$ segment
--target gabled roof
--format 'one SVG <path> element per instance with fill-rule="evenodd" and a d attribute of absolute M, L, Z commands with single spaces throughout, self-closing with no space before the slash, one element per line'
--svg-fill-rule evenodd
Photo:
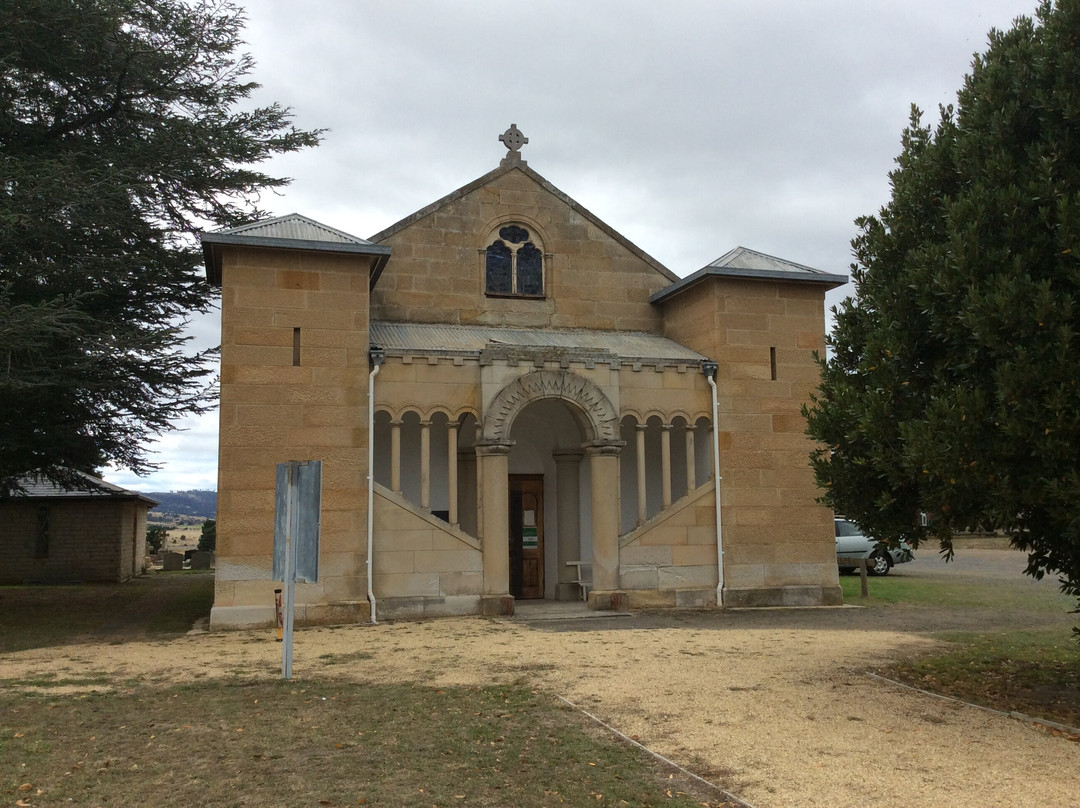
<path fill-rule="evenodd" d="M 84 472 L 72 470 L 71 475 L 80 482 L 65 485 L 61 485 L 41 476 L 31 475 L 21 478 L 18 483 L 22 491 L 15 494 L 14 498 L 26 497 L 42 499 L 80 499 L 93 498 L 140 499 L 150 504 L 151 508 L 159 503 L 138 492 L 126 489 Z"/>
<path fill-rule="evenodd" d="M 371 270 L 371 287 L 375 283 L 390 255 L 390 247 L 375 244 L 368 240 L 331 227 L 299 214 L 293 214 L 259 221 L 233 228 L 201 234 L 207 277 L 214 285 L 221 285 L 221 264 L 220 245 L 233 245 L 321 251 L 379 256 Z"/>
<path fill-rule="evenodd" d="M 439 199 L 370 237 L 370 241 L 379 244 L 410 225 L 438 211 L 447 205 L 490 183 L 499 177 L 514 170 L 520 171 L 606 234 L 671 281 L 678 281 L 678 276 L 587 209 L 529 167 L 515 152 L 502 161 L 499 167 Z"/>
<path fill-rule="evenodd" d="M 819 284 L 828 289 L 840 286 L 848 281 L 848 276 L 829 273 L 742 247 L 737 247 L 696 272 L 682 279 L 671 286 L 652 295 L 649 302 L 660 303 L 708 277 L 729 277 Z"/>

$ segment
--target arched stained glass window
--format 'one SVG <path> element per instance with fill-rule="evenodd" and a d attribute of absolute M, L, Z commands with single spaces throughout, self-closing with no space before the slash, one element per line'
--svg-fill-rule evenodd
<path fill-rule="evenodd" d="M 485 251 L 485 290 L 488 295 L 535 297 L 544 297 L 544 252 L 535 243 L 527 229 L 517 224 L 507 224 L 499 228 L 497 237 Z"/>
<path fill-rule="evenodd" d="M 513 294 L 512 275 L 513 256 L 511 250 L 501 240 L 497 240 L 486 250 L 486 289 L 489 294 Z"/>
<path fill-rule="evenodd" d="M 516 270 L 517 292 L 522 295 L 538 296 L 543 294 L 543 277 L 542 254 L 530 241 L 517 251 L 517 265 Z"/>

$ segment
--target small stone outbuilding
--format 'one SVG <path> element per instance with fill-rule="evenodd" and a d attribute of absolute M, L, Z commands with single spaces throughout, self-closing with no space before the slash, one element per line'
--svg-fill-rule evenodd
<path fill-rule="evenodd" d="M 147 512 L 159 503 L 139 493 L 116 486 L 89 474 L 77 473 L 82 483 L 61 487 L 47 480 L 31 477 L 21 481 L 22 493 L 0 501 L 0 584 L 123 582 L 143 573 L 146 557 Z"/>
<path fill-rule="evenodd" d="M 740 247 L 682 279 L 530 168 L 518 153 L 526 138 L 513 126 L 501 138 L 509 150 L 498 168 L 365 240 L 295 214 L 202 236 L 208 276 L 222 291 L 221 409 L 217 573 L 212 627 L 267 625 L 275 619 L 272 568 L 275 464 L 290 460 L 323 461 L 319 581 L 297 587 L 297 620 L 313 622 L 512 612 L 516 600 L 587 600 L 590 607 L 836 604 L 840 601 L 831 512 L 818 504 L 801 407 L 820 378 L 812 353 L 824 349 L 824 293 L 847 279 Z"/>

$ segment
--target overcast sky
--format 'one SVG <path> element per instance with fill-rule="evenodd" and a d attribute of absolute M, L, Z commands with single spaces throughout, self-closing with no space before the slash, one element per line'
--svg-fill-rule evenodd
<path fill-rule="evenodd" d="M 888 179 L 913 102 L 936 121 L 938 105 L 952 102 L 975 53 L 984 51 L 990 28 L 1009 28 L 1018 15 L 1033 15 L 1036 0 L 784 0 L 620 0 L 502 0 L 247 0 L 247 43 L 256 60 L 257 102 L 290 105 L 300 127 L 329 129 L 320 148 L 270 161 L 268 171 L 294 179 L 280 195 L 266 195 L 262 206 L 276 216 L 296 212 L 365 238 L 493 169 L 506 152 L 497 137 L 515 122 L 530 141 L 521 151 L 529 166 L 681 277 L 740 245 L 835 273 L 848 273 L 856 217 L 877 211 L 889 198 Z M 162 471 L 142 479 L 118 469 L 105 474 L 110 482 L 145 492 L 216 487 L 217 413 L 183 422 L 184 430 L 161 437 L 154 456 Z M 200 344 L 218 344 L 216 314 L 192 325 Z M 847 287 L 830 294 L 829 306 L 853 291 Z"/>

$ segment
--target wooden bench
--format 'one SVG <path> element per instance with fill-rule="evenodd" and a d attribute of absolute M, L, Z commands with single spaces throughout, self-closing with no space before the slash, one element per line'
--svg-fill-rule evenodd
<path fill-rule="evenodd" d="M 575 578 L 570 582 L 580 587 L 582 601 L 587 601 L 589 589 L 592 587 L 591 574 L 591 562 L 576 560 L 566 562 L 566 566 L 575 568 Z"/>
<path fill-rule="evenodd" d="M 837 556 L 838 567 L 854 567 L 860 569 L 861 587 L 861 598 L 868 598 L 867 567 L 867 559 L 861 557 Z"/>

